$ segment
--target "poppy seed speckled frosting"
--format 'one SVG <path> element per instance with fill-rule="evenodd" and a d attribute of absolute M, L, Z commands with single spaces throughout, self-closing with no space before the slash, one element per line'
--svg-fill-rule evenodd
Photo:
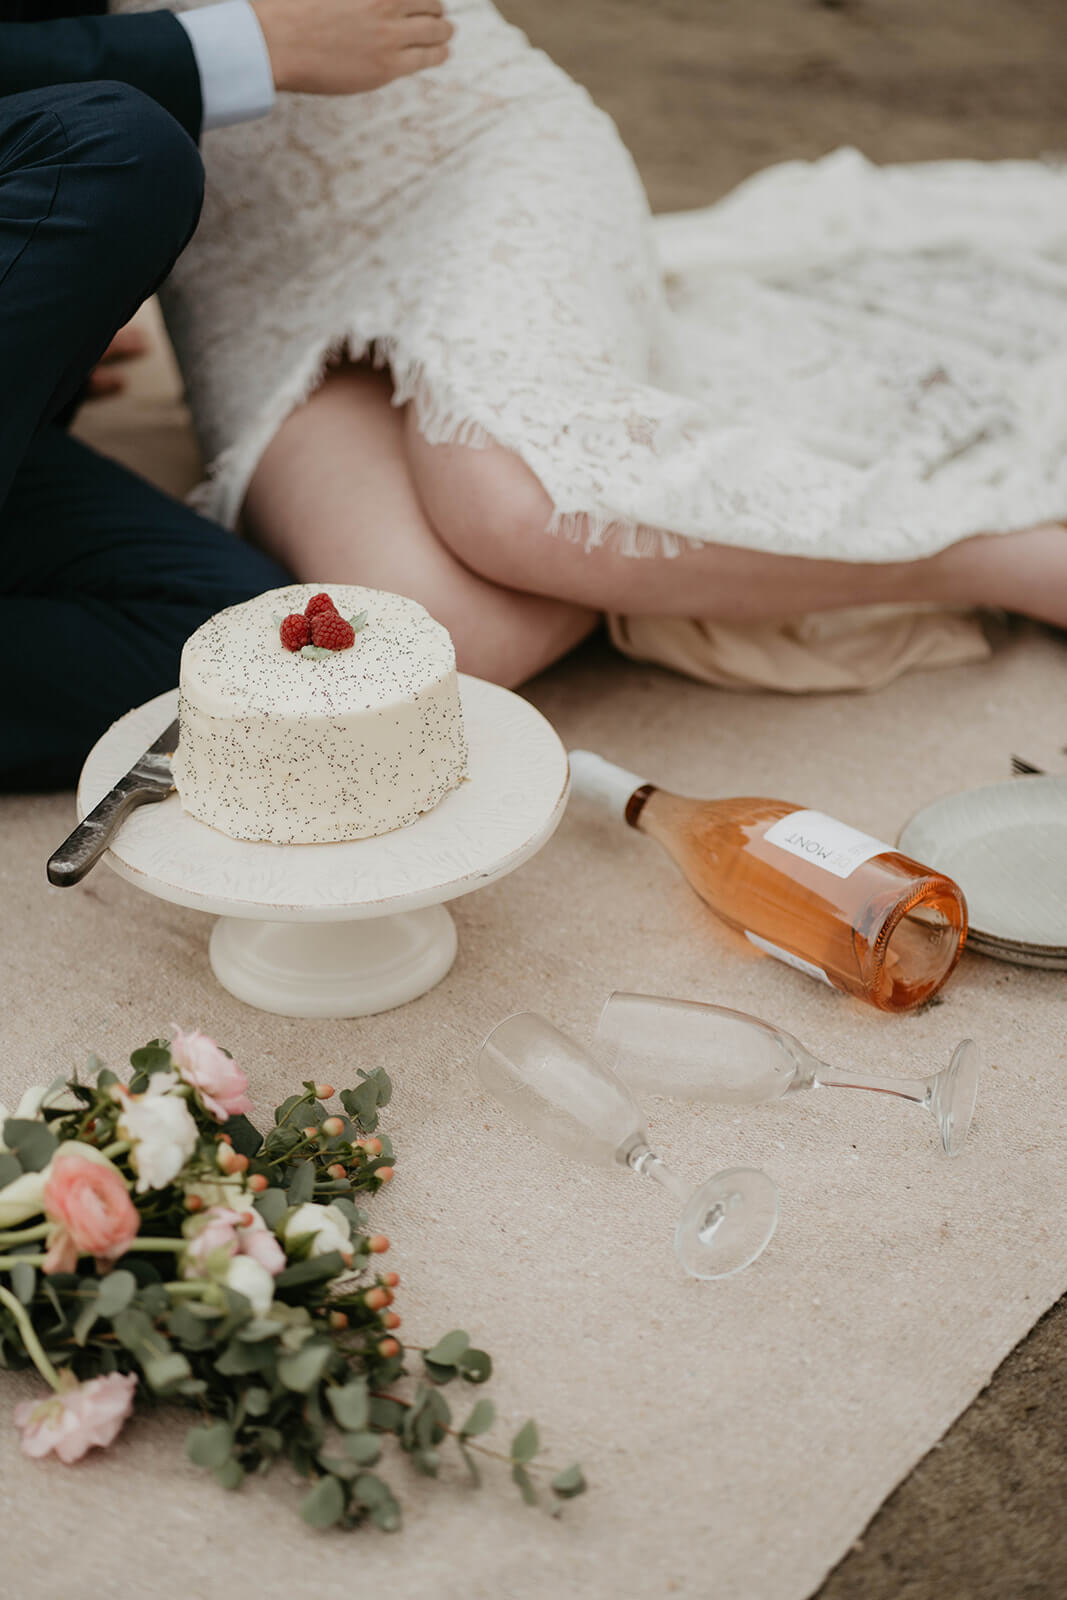
<path fill-rule="evenodd" d="M 322 585 L 294 585 L 269 592 L 215 614 L 187 640 L 181 656 L 179 709 L 180 737 L 172 768 L 181 803 L 188 813 L 235 839 L 284 843 L 324 843 L 379 835 L 407 825 L 434 806 L 464 778 L 467 756 L 453 645 L 449 633 L 413 600 L 357 586 L 329 585 L 326 591 L 343 617 L 367 614 L 352 647 L 311 657 L 286 649 L 279 635 L 279 619 L 303 608 Z"/>

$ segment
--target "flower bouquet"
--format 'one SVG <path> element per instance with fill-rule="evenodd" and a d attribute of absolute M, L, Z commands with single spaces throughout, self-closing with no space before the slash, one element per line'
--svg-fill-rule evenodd
<path fill-rule="evenodd" d="M 402 1450 L 422 1474 L 436 1476 L 445 1439 L 452 1438 L 475 1484 L 480 1480 L 474 1452 L 503 1456 L 525 1501 L 540 1499 L 531 1466 L 540 1446 L 535 1423 L 527 1420 L 503 1453 L 478 1442 L 495 1420 L 491 1401 L 479 1397 L 458 1426 L 441 1389 L 453 1380 L 480 1386 L 491 1374 L 490 1358 L 457 1329 L 421 1353 L 419 1382 L 409 1382 L 393 1304 L 399 1275 L 379 1268 L 390 1241 L 369 1228 L 361 1203 L 394 1177 L 389 1137 L 375 1130 L 392 1088 L 385 1071 L 362 1072 L 331 1114 L 332 1085 L 308 1081 L 280 1105 L 265 1136 L 253 1126 L 245 1073 L 206 1035 L 178 1030 L 133 1053 L 129 1083 L 91 1057 L 88 1076 L 28 1091 L 13 1116 L 0 1110 L 0 1365 L 35 1366 L 54 1392 L 15 1407 L 24 1451 L 71 1462 L 117 1438 L 138 1397 L 180 1403 L 200 1413 L 185 1442 L 188 1456 L 230 1490 L 285 1456 L 307 1483 L 299 1509 L 313 1527 L 352 1527 L 369 1520 L 389 1532 L 401 1523 L 398 1501 L 376 1467 L 387 1445 Z M 574 1465 L 550 1477 L 548 1492 L 554 1508 L 585 1489 L 580 1469 Z"/>

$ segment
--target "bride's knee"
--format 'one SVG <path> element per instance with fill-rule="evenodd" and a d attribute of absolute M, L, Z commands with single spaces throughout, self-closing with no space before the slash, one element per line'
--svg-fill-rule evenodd
<path fill-rule="evenodd" d="M 531 543 L 543 537 L 553 509 L 550 498 L 534 474 L 518 456 L 495 444 L 480 448 L 457 445 L 430 446 L 420 439 L 412 450 L 413 469 L 420 497 L 438 536 L 468 568 L 498 583 L 519 587 L 531 555 Z"/>

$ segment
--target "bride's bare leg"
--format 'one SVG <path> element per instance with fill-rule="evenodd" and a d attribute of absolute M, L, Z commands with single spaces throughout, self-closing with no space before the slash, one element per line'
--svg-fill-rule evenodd
<path fill-rule="evenodd" d="M 260 461 L 246 497 L 244 516 L 250 536 L 304 582 L 360 584 L 404 594 L 419 601 L 453 633 L 460 670 L 509 685 L 520 683 L 568 652 L 595 627 L 598 612 L 581 606 L 515 591 L 469 571 L 437 538 L 414 489 L 407 457 L 403 413 L 391 406 L 389 379 L 364 369 L 342 368 L 331 374 L 308 402 L 288 418 Z"/>
<path fill-rule="evenodd" d="M 539 481 L 516 455 L 496 445 L 478 451 L 458 445 L 428 446 L 408 416 L 409 455 L 419 496 L 441 538 L 464 564 L 495 582 L 619 613 L 700 617 L 721 622 L 772 620 L 811 611 L 892 601 L 933 601 L 951 606 L 1004 608 L 1067 627 L 1067 529 L 1058 524 L 1003 535 L 970 538 L 922 561 L 881 564 L 854 564 L 764 553 L 713 543 L 676 557 L 633 560 L 604 545 L 587 551 L 584 545 L 543 533 L 553 507 Z"/>

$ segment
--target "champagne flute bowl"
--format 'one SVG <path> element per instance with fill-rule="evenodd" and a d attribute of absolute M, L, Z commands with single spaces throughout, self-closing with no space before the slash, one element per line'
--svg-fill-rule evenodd
<path fill-rule="evenodd" d="M 909 1100 L 929 1110 L 936 1120 L 945 1152 L 953 1157 L 962 1151 L 973 1118 L 980 1067 L 977 1045 L 967 1038 L 958 1044 L 947 1067 L 924 1079 L 903 1079 L 838 1070 L 817 1059 L 792 1035 L 749 1014 L 706 1003 L 618 992 L 606 1001 L 597 1027 L 596 1050 L 607 1067 L 634 1091 L 648 1091 L 671 1097 L 735 1104 L 757 1104 L 798 1090 L 840 1087 L 864 1089 Z"/>
<path fill-rule="evenodd" d="M 618 1163 L 661 1184 L 683 1207 L 674 1235 L 675 1253 L 687 1273 L 702 1280 L 726 1277 L 746 1267 L 760 1255 L 777 1227 L 778 1190 L 768 1175 L 755 1167 L 723 1170 L 692 1192 L 652 1149 L 633 1095 L 617 1076 L 541 1015 L 526 1011 L 503 1020 L 486 1038 L 474 1062 L 480 1084 L 525 1127 L 568 1157 L 591 1165 L 610 1166 Z"/>

